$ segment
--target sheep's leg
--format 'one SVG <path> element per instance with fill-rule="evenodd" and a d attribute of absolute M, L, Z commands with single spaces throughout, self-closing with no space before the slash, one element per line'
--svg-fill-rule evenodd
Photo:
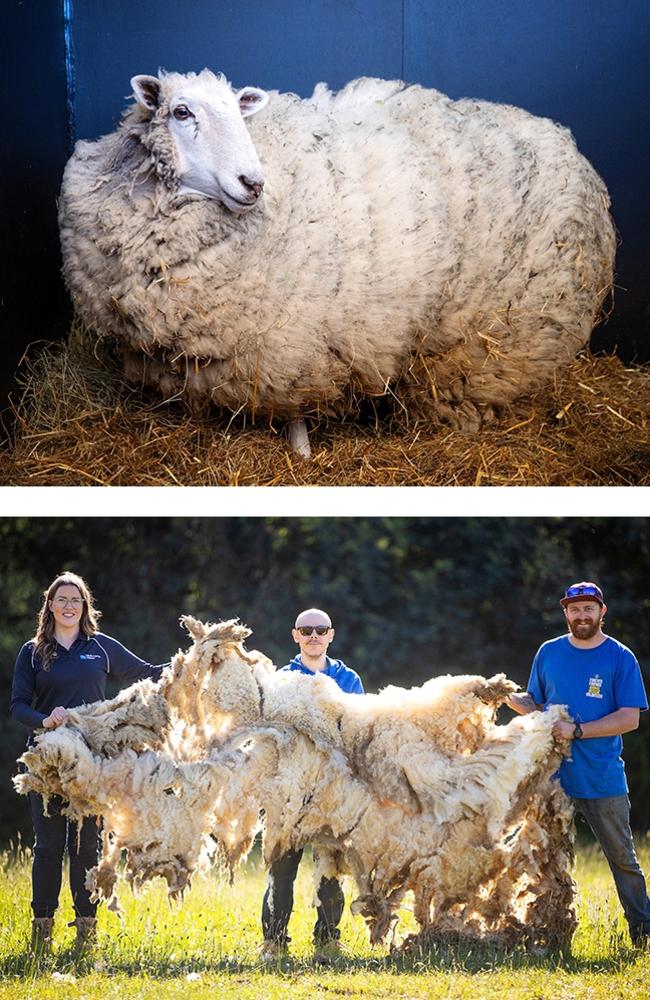
<path fill-rule="evenodd" d="M 306 425 L 304 419 L 292 420 L 288 425 L 288 431 L 290 444 L 293 451 L 301 457 L 307 459 L 311 458 L 311 450 L 308 438 Z"/>

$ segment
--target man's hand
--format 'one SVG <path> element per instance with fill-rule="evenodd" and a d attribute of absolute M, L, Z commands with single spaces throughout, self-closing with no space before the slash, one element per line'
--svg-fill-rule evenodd
<path fill-rule="evenodd" d="M 623 707 L 600 719 L 587 722 L 581 722 L 582 739 L 586 739 L 622 735 L 638 728 L 640 712 L 639 708 Z M 575 721 L 565 722 L 559 721 L 554 724 L 552 731 L 553 735 L 560 739 L 569 740 L 574 738 Z"/>
<path fill-rule="evenodd" d="M 66 709 L 58 705 L 43 721 L 42 726 L 47 729 L 54 729 L 68 721 L 68 713 Z"/>
<path fill-rule="evenodd" d="M 529 693 L 514 693 L 507 696 L 505 702 L 511 709 L 519 714 L 524 715 L 540 710 L 541 706 L 537 705 Z"/>
<path fill-rule="evenodd" d="M 574 737 L 575 722 L 558 721 L 553 725 L 552 732 L 553 736 L 562 740 L 572 740 Z"/>

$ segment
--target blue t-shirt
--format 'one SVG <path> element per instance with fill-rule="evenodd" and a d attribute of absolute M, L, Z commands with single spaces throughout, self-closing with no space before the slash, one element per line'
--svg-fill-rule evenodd
<path fill-rule="evenodd" d="M 332 659 L 326 656 L 327 668 L 318 672 L 333 679 L 344 692 L 363 694 L 364 690 L 360 677 L 355 671 L 345 665 L 342 661 Z M 289 664 L 281 668 L 282 671 L 297 671 L 314 677 L 316 673 L 302 663 L 300 653 L 289 662 Z"/>
<path fill-rule="evenodd" d="M 624 707 L 647 709 L 648 704 L 640 668 L 635 656 L 626 646 L 609 636 L 596 648 L 585 649 L 573 646 L 567 634 L 542 644 L 535 657 L 527 690 L 537 704 L 565 704 L 572 718 L 582 723 L 597 720 Z M 621 756 L 623 743 L 621 735 L 574 740 L 571 745 L 571 758 L 562 762 L 559 773 L 562 786 L 569 796 L 580 798 L 600 798 L 626 794 L 628 789 L 623 760 Z"/>

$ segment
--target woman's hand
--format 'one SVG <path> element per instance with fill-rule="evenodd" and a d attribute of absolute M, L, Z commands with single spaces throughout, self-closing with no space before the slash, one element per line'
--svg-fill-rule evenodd
<path fill-rule="evenodd" d="M 68 713 L 66 709 L 60 706 L 53 709 L 49 716 L 48 716 L 42 721 L 42 726 L 47 729 L 54 729 L 68 721 Z"/>

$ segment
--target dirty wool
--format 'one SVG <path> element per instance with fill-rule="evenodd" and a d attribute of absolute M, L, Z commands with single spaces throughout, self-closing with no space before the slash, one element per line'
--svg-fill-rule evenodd
<path fill-rule="evenodd" d="M 351 910 L 364 916 L 372 942 L 380 942 L 394 926 L 404 894 L 412 892 L 419 931 L 401 944 L 407 949 L 450 937 L 540 948 L 567 946 L 575 928 L 572 823 L 570 804 L 553 776 L 566 748 L 551 735 L 554 722 L 567 716 L 561 706 L 496 726 L 495 711 L 516 686 L 504 676 L 439 676 L 414 689 L 388 687 L 376 694 L 348 695 L 329 678 L 277 670 L 262 653 L 247 651 L 243 643 L 251 632 L 235 620 L 212 625 L 183 618 L 193 641 L 188 651 L 178 652 L 158 683 L 143 680 L 112 699 L 69 711 L 68 724 L 40 735 L 21 759 L 28 770 L 14 779 L 18 791 L 62 796 L 69 817 L 103 816 L 103 856 L 87 879 L 96 896 L 118 910 L 115 894 L 122 851 L 126 851 L 126 877 L 133 888 L 158 875 L 166 879 L 171 897 L 181 898 L 194 873 L 219 854 L 233 874 L 261 828 L 265 863 L 310 843 L 316 848 L 315 886 L 323 876 L 351 875 L 356 891 Z"/>
<path fill-rule="evenodd" d="M 264 173 L 264 193 L 252 210 L 237 215 L 216 198 L 189 193 L 182 185 L 183 157 L 174 136 L 174 108 L 193 97 L 197 140 L 205 121 L 232 104 L 231 132 L 239 115 L 231 87 L 222 76 L 205 70 L 199 74 L 159 74 L 157 106 L 130 105 L 118 130 L 95 141 L 79 141 L 64 173 L 59 216 L 65 277 L 78 317 L 100 337 L 113 336 L 122 344 L 126 375 L 133 383 L 154 385 L 165 397 L 182 397 L 195 407 L 212 404 L 230 411 L 293 419 L 308 414 L 345 415 L 362 399 L 383 395 L 397 382 L 411 412 L 473 431 L 514 399 L 542 387 L 587 344 L 612 284 L 615 238 L 606 186 L 577 148 L 569 129 L 511 106 L 470 99 L 454 101 L 438 91 L 396 81 L 359 78 L 336 94 L 320 83 L 309 99 L 273 92 L 267 105 L 251 118 L 248 129 Z M 232 151 L 219 147 L 205 168 L 217 174 Z"/>

